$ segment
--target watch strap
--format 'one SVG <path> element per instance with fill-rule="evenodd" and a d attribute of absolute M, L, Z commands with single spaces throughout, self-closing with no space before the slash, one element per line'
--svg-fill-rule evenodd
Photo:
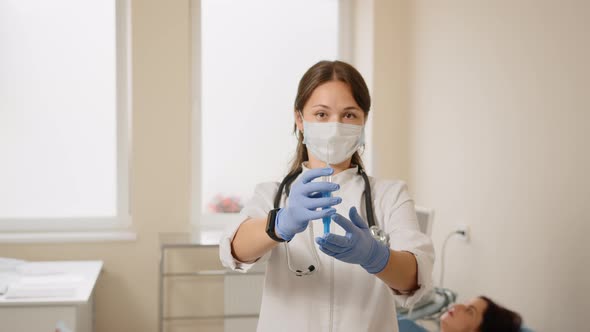
<path fill-rule="evenodd" d="M 275 220 L 280 208 L 276 208 L 278 209 L 273 209 L 269 211 L 267 219 L 266 230 L 267 235 L 273 240 L 277 242 L 285 242 L 285 240 L 277 236 L 275 230 Z"/>

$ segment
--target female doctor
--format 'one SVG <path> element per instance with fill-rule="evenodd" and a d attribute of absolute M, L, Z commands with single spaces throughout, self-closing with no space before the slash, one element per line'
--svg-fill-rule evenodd
<path fill-rule="evenodd" d="M 294 107 L 295 124 L 298 140 L 296 156 L 289 172 L 281 183 L 272 182 L 259 184 L 242 211 L 245 220 L 225 234 L 220 243 L 220 258 L 225 266 L 244 273 L 257 263 L 267 261 L 264 289 L 257 332 L 281 331 L 398 331 L 394 296 L 405 306 L 410 306 L 431 288 L 431 277 L 434 254 L 431 240 L 419 231 L 414 205 L 403 182 L 377 179 L 365 175 L 358 149 L 364 145 L 364 130 L 371 104 L 367 87 L 360 73 L 349 64 L 338 61 L 322 61 L 309 68 L 300 81 Z M 320 219 L 330 222 L 325 229 Z"/>

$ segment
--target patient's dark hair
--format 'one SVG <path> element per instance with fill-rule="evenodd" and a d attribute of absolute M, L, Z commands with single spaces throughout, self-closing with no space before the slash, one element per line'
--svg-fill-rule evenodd
<path fill-rule="evenodd" d="M 480 332 L 516 332 L 520 331 L 522 321 L 521 316 L 517 313 L 499 305 L 487 297 L 481 295 L 480 298 L 487 303 L 487 308 L 483 314 L 483 319 L 479 329 Z"/>

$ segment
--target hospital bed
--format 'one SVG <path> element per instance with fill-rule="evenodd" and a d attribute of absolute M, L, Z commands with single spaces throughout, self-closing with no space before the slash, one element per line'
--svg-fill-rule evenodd
<path fill-rule="evenodd" d="M 398 319 L 398 324 L 399 332 L 429 332 L 429 330 L 423 327 L 412 320 L 406 319 L 400 319 L 399 321 Z M 524 326 L 520 328 L 520 332 L 534 332 L 534 331 Z M 432 331 L 439 331 L 438 326 Z"/>
<path fill-rule="evenodd" d="M 398 308 L 398 316 L 399 332 L 420 332 L 439 331 L 440 318 L 456 300 L 457 296 L 456 292 L 445 288 L 435 288 L 433 294 L 434 294 L 429 300 L 422 303 L 420 302 L 411 310 L 403 308 Z M 532 332 L 534 331 L 524 326 L 522 326 L 519 332 Z M 430 329 L 423 327 L 427 325 Z M 416 324 L 418 320 L 421 324 Z"/>

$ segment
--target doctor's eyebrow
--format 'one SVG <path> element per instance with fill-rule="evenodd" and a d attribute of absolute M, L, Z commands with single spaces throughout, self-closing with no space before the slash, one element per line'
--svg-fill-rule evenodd
<path fill-rule="evenodd" d="M 350 111 L 352 110 L 361 111 L 358 107 L 354 106 L 348 106 L 341 110 L 344 111 Z M 321 104 L 317 104 L 317 105 L 310 106 L 313 108 L 316 107 L 320 107 L 328 109 L 332 109 L 329 106 Z"/>

